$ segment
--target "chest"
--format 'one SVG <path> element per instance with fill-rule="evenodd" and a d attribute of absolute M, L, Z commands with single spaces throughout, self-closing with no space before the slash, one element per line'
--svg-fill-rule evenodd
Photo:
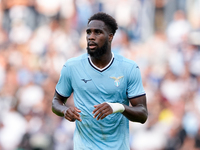
<path fill-rule="evenodd" d="M 126 93 L 127 85 L 127 77 L 123 70 L 122 70 L 119 68 L 115 67 L 111 67 L 106 70 L 102 72 L 99 71 L 89 66 L 87 67 L 88 66 L 77 69 L 75 67 L 72 72 L 72 76 L 71 82 L 72 80 L 72 86 L 74 90 L 75 93 L 78 89 L 78 91 L 84 93 L 84 92 L 88 93 L 89 92 L 93 94 L 97 94 L 102 93 L 105 95 L 113 95 L 117 93 Z"/>

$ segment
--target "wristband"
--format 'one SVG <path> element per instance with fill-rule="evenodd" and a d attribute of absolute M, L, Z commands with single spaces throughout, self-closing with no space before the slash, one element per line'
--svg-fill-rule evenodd
<path fill-rule="evenodd" d="M 120 113 L 124 112 L 125 108 L 122 104 L 118 103 L 111 103 L 107 102 L 105 103 L 109 104 L 113 111 L 113 113 L 115 113 L 120 112 Z"/>

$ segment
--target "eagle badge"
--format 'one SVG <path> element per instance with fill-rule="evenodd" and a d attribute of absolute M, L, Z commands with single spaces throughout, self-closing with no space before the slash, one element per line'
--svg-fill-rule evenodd
<path fill-rule="evenodd" d="M 117 77 L 109 77 L 115 80 L 114 81 L 115 86 L 117 86 L 117 88 L 120 84 L 120 79 L 124 77 L 125 76 L 121 76 Z"/>

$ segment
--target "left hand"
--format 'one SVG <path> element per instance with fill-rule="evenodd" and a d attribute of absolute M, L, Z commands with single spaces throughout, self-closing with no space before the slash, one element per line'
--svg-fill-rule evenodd
<path fill-rule="evenodd" d="M 98 117 L 97 118 L 97 120 L 101 119 L 101 120 L 105 118 L 107 116 L 113 113 L 113 111 L 109 104 L 105 103 L 101 103 L 103 104 L 94 105 L 95 108 L 92 113 L 94 114 L 94 118 Z"/>

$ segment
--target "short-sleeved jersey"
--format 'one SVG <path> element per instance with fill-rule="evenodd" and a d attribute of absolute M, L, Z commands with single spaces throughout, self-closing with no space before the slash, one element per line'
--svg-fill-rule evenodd
<path fill-rule="evenodd" d="M 127 118 L 120 113 L 116 113 L 109 115 L 102 120 L 96 120 L 93 116 L 94 105 L 96 105 L 105 102 L 115 103 L 119 103 L 129 105 L 129 99 L 140 96 L 145 94 L 144 88 L 143 88 L 141 76 L 139 68 L 135 62 L 117 54 L 116 53 L 112 60 L 104 69 L 99 69 L 93 65 L 87 54 L 84 54 L 78 57 L 69 59 L 64 65 L 61 72 L 60 78 L 56 86 L 57 93 L 64 97 L 69 97 L 73 92 L 74 105 L 82 111 L 80 113 L 82 121 L 80 122 L 76 120 L 76 126 L 74 134 L 74 150 L 130 150 L 129 141 L 129 122 Z"/>

